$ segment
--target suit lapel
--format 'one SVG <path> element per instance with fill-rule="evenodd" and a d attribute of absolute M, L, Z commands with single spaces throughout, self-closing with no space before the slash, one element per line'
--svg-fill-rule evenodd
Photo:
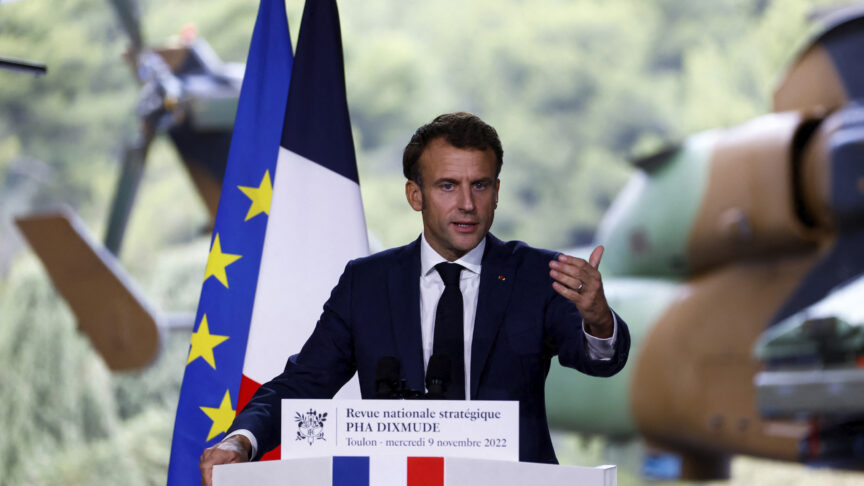
<path fill-rule="evenodd" d="M 424 390 L 424 370 L 419 303 L 420 251 L 419 253 L 419 239 L 406 246 L 402 252 L 398 255 L 397 260 L 388 270 L 388 290 L 393 330 L 397 352 L 403 369 L 403 375 L 407 381 L 409 388 L 416 390 Z"/>
<path fill-rule="evenodd" d="M 506 250 L 503 243 L 490 233 L 487 238 L 487 244 L 483 259 L 475 320 L 474 332 L 471 353 L 471 397 L 476 399 L 480 377 L 504 316 L 513 286 L 515 262 L 507 258 Z"/>

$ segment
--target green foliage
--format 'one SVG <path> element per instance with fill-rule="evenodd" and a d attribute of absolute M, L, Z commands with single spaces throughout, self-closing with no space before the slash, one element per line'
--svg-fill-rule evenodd
<path fill-rule="evenodd" d="M 93 485 L 153 486 L 165 484 L 169 455 L 166 445 L 170 442 L 173 420 L 173 411 L 157 407 L 152 407 L 126 422 L 112 436 L 99 440 L 77 444 L 53 455 L 32 458 L 33 462 L 42 466 L 30 478 L 28 483 L 46 486 L 62 486 L 74 484 Z"/>
<path fill-rule="evenodd" d="M 166 335 L 159 358 L 153 366 L 139 372 L 110 374 L 83 336 L 75 330 L 73 318 L 54 292 L 38 263 L 33 258 L 21 258 L 12 268 L 9 281 L 0 288 L 0 394 L 6 399 L 0 411 L 0 426 L 8 440 L 0 441 L 0 474 L 5 484 L 164 484 L 173 418 L 189 341 L 188 331 Z M 197 292 L 200 282 L 185 286 L 184 293 Z"/>
<path fill-rule="evenodd" d="M 86 204 L 93 193 L 93 176 L 105 171 L 119 138 L 132 132 L 133 120 L 128 116 L 135 98 L 135 88 L 127 69 L 119 60 L 122 48 L 111 13 L 104 3 L 94 0 L 72 0 L 49 6 L 40 2 L 25 2 L 3 6 L 0 51 L 5 55 L 37 60 L 48 64 L 48 75 L 36 78 L 7 71 L 0 72 L 0 141 L 17 134 L 21 145 L 21 153 L 28 158 L 44 161 L 51 169 L 51 175 L 34 200 L 42 202 L 66 202 L 76 206 Z M 55 19 L 55 23 L 44 21 L 49 17 Z"/>
<path fill-rule="evenodd" d="M 168 421 L 173 421 L 173 415 L 176 405 L 182 380 L 183 367 L 188 353 L 191 330 L 164 335 L 160 353 L 155 363 L 146 369 L 132 372 L 116 373 L 111 377 L 116 404 L 116 413 L 121 420 L 131 419 L 149 410 L 159 410 L 169 415 Z"/>
<path fill-rule="evenodd" d="M 527 2 L 471 1 L 413 2 L 396 6 L 389 0 L 370 0 L 342 4 L 349 101 L 357 141 L 367 207 L 385 207 L 387 211 L 367 210 L 370 228 L 388 247 L 416 237 L 417 227 L 400 223 L 413 217 L 400 191 L 383 191 L 378 179 L 389 181 L 400 173 L 400 152 L 414 128 L 442 112 L 460 110 L 475 111 L 498 129 L 505 151 L 501 201 L 493 231 L 506 238 L 521 238 L 542 246 L 560 247 L 589 241 L 603 212 L 630 172 L 623 159 L 632 154 L 677 141 L 698 130 L 738 123 L 769 110 L 772 81 L 790 55 L 790 40 L 802 37 L 807 1 L 753 3 L 733 0 L 704 3 L 675 0 L 602 2 L 595 0 Z"/>
<path fill-rule="evenodd" d="M 7 485 L 26 481 L 35 473 L 35 464 L 29 460 L 36 452 L 48 454 L 76 444 L 108 437 L 116 431 L 117 423 L 110 376 L 101 360 L 93 353 L 87 341 L 75 330 L 72 317 L 55 297 L 41 269 L 32 258 L 18 260 L 10 275 L 14 285 L 4 286 L 0 312 L 0 392 L 5 404 L 0 410 L 0 425 L 6 437 L 15 439 L 0 441 L 0 476 Z"/>

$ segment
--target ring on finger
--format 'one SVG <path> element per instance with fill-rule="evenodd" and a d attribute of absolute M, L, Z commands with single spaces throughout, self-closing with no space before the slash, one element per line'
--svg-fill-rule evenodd
<path fill-rule="evenodd" d="M 576 287 L 575 291 L 577 292 L 581 292 L 583 288 L 584 284 L 580 279 L 578 287 Z"/>

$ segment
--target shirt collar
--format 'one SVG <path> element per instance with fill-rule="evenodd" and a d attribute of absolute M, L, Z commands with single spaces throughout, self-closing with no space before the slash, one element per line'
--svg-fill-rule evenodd
<path fill-rule="evenodd" d="M 427 241 L 424 232 L 421 236 L 420 252 L 421 264 L 421 275 L 426 276 L 433 271 L 436 264 L 448 261 L 435 251 Z M 486 244 L 486 239 L 484 236 L 477 246 L 457 260 L 453 262 L 461 265 L 469 271 L 479 275 L 481 272 L 481 264 Z"/>

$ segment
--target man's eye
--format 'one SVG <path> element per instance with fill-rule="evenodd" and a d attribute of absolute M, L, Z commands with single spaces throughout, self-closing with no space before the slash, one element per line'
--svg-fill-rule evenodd
<path fill-rule="evenodd" d="M 485 189 L 487 186 L 487 184 L 482 182 L 479 182 L 474 184 L 474 188 L 480 190 Z"/>
<path fill-rule="evenodd" d="M 454 188 L 454 184 L 450 183 L 443 183 L 441 186 L 442 189 L 448 191 L 453 189 Z"/>

